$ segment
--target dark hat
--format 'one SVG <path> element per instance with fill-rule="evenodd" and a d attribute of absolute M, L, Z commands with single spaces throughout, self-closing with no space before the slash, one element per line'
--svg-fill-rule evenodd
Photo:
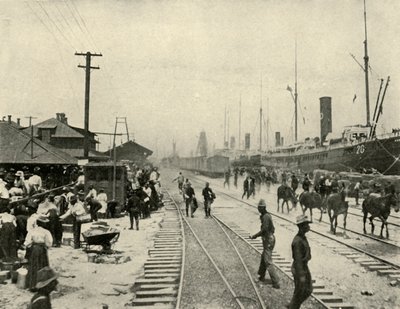
<path fill-rule="evenodd" d="M 82 190 L 81 190 L 76 194 L 80 196 L 85 195 L 84 191 Z"/>
<path fill-rule="evenodd" d="M 70 202 L 76 201 L 75 202 L 78 200 L 76 195 L 72 195 L 70 198 Z"/>
<path fill-rule="evenodd" d="M 36 289 L 40 289 L 50 284 L 50 283 L 58 278 L 58 276 L 54 271 L 53 269 L 48 266 L 46 266 L 38 271 L 37 276 L 37 278 Z"/>

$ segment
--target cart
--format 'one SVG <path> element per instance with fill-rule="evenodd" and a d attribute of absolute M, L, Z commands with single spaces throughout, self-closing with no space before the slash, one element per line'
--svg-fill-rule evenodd
<path fill-rule="evenodd" d="M 82 235 L 86 243 L 86 247 L 85 251 L 89 253 L 89 252 L 102 253 L 108 254 L 109 253 L 113 253 L 112 247 L 118 240 L 120 235 L 120 231 L 118 229 L 112 228 L 108 226 L 96 226 L 82 233 Z M 102 251 L 96 250 L 91 250 L 91 246 L 102 246 Z"/>

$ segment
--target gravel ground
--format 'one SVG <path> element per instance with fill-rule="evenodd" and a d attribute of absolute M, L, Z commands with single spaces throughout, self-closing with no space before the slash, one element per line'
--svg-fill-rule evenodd
<path fill-rule="evenodd" d="M 376 273 L 368 272 L 362 267 L 351 260 L 329 249 L 326 245 L 335 245 L 335 243 L 324 238 L 308 233 L 309 240 L 312 252 L 312 259 L 309 265 L 314 278 L 319 283 L 323 283 L 328 289 L 333 291 L 335 296 L 342 296 L 345 302 L 353 304 L 358 308 L 400 308 L 399 301 L 399 287 L 390 287 L 388 278 L 379 276 Z M 230 221 L 234 222 L 243 229 L 253 233 L 257 232 L 260 224 L 256 209 L 252 209 L 238 201 L 230 199 L 217 192 L 217 199 L 213 208 L 222 214 L 226 214 Z M 276 251 L 288 260 L 291 260 L 291 250 L 290 245 L 293 238 L 297 231 L 296 227 L 275 218 L 276 236 L 277 240 Z M 267 205 L 273 205 L 269 210 L 273 212 L 276 210 L 276 203 L 275 196 L 264 192 L 260 195 L 267 200 Z M 200 178 L 211 182 L 210 186 L 216 190 L 223 190 L 222 185 L 223 181 L 220 179 L 209 179 L 200 175 Z M 231 191 L 225 190 L 223 191 L 240 197 L 241 192 L 231 187 Z M 371 291 L 375 294 L 371 296 L 360 295 L 363 290 Z M 195 191 L 198 192 L 202 184 L 192 180 L 195 184 Z M 301 214 L 298 208 L 297 213 L 291 212 L 290 216 L 293 220 L 297 214 Z M 260 196 L 255 199 L 248 200 L 255 205 Z M 271 188 L 271 192 L 275 194 L 277 188 Z M 326 226 L 324 232 L 328 232 L 330 227 Z"/>
<path fill-rule="evenodd" d="M 130 302 L 133 296 L 130 289 L 136 278 L 142 275 L 144 263 L 148 256 L 148 249 L 152 247 L 154 234 L 159 230 L 159 223 L 164 215 L 163 209 L 157 213 L 153 213 L 151 218 L 140 221 L 140 231 L 128 230 L 129 224 L 129 218 L 107 219 L 107 223 L 121 231 L 120 237 L 114 249 L 120 252 L 124 258 L 129 258 L 127 262 L 119 264 L 101 264 L 89 263 L 87 255 L 82 249 L 76 250 L 69 246 L 63 246 L 59 248 L 50 248 L 48 253 L 51 267 L 55 269 L 60 276 L 57 292 L 52 293 L 52 305 L 53 309 L 102 308 L 102 304 L 108 304 L 110 309 L 124 308 L 125 304 Z M 30 291 L 19 289 L 8 280 L 6 285 L 0 285 L 0 308 L 13 309 L 21 309 L 26 307 L 33 295 Z M 121 289 L 124 293 L 116 293 L 115 288 Z"/>
<path fill-rule="evenodd" d="M 293 293 L 294 287 L 293 281 L 277 269 L 276 270 L 280 279 L 281 289 L 278 290 L 269 285 L 261 283 L 257 283 L 265 303 L 270 309 L 280 308 L 284 308 L 284 306 L 290 302 Z M 224 230 L 228 232 L 229 235 L 237 247 L 251 273 L 256 277 L 261 255 L 254 250 L 246 243 L 234 233 L 230 230 L 224 227 Z M 314 309 L 325 308 L 314 299 L 310 297 L 302 306 L 302 308 L 307 309 L 316 308 Z M 268 272 L 266 276 L 268 279 Z"/>
<path fill-rule="evenodd" d="M 246 308 L 259 308 L 259 303 L 250 281 L 240 260 L 226 236 L 214 220 L 210 219 L 205 219 L 203 215 L 198 214 L 195 218 L 190 218 L 189 220 L 192 227 L 215 262 L 224 275 L 239 299 Z M 199 204 L 199 209 L 203 208 L 203 204 Z"/>
<path fill-rule="evenodd" d="M 236 302 L 218 274 L 214 269 L 210 261 L 200 246 L 188 227 L 184 223 L 184 228 L 186 243 L 185 265 L 184 272 L 182 293 L 181 302 L 181 308 L 194 309 L 201 309 L 234 308 L 239 308 Z"/>

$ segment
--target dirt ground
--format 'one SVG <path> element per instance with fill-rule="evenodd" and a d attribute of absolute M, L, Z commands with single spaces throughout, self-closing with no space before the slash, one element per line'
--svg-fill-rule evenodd
<path fill-rule="evenodd" d="M 54 309 L 85 308 L 102 308 L 102 304 L 106 304 L 111 308 L 122 308 L 134 297 L 131 289 L 136 279 L 143 274 L 143 265 L 148 256 L 148 249 L 153 246 L 153 237 L 159 229 L 159 223 L 162 219 L 164 212 L 162 210 L 152 214 L 151 218 L 140 221 L 140 230 L 129 230 L 129 220 L 128 216 L 121 218 L 104 220 L 112 227 L 119 229 L 121 233 L 118 241 L 113 249 L 119 252 L 119 264 L 114 264 L 115 259 L 110 259 L 108 263 L 94 263 L 88 262 L 88 254 L 81 249 L 75 251 L 72 247 L 64 245 L 60 248 L 51 248 L 49 252 L 50 266 L 55 269 L 60 276 L 58 290 L 52 294 L 52 305 Z M 16 285 L 7 280 L 5 285 L 0 285 L 0 308 L 15 309 L 25 308 L 34 294 L 26 290 L 18 289 Z M 86 230 L 91 224 L 85 224 Z"/>

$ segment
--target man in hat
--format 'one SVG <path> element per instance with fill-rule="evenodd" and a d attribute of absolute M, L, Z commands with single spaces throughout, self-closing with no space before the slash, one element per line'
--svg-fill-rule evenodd
<path fill-rule="evenodd" d="M 266 208 L 266 204 L 264 200 L 260 199 L 258 206 L 258 210 L 260 214 L 261 226 L 261 230 L 249 238 L 254 239 L 260 236 L 262 237 L 263 247 L 263 251 L 258 272 L 260 282 L 265 280 L 265 274 L 267 270 L 271 278 L 273 288 L 280 289 L 279 279 L 272 264 L 272 252 L 274 248 L 275 244 L 275 239 L 274 234 L 275 230 L 272 219 L 271 215 L 267 212 Z"/>
<path fill-rule="evenodd" d="M 128 199 L 126 208 L 129 214 L 130 220 L 130 230 L 133 230 L 133 225 L 135 220 L 136 230 L 139 230 L 139 218 L 142 207 L 142 203 L 144 203 L 145 202 L 141 200 L 142 191 L 143 192 L 141 188 L 139 188 L 134 190 L 132 196 Z"/>
<path fill-rule="evenodd" d="M 97 212 L 102 208 L 102 204 L 97 200 L 91 196 L 87 196 L 85 200 L 87 204 L 88 206 L 89 204 L 89 209 L 92 221 L 98 221 L 98 219 Z"/>
<path fill-rule="evenodd" d="M 205 183 L 205 187 L 202 191 L 202 194 L 204 198 L 204 204 L 205 214 L 205 218 L 209 218 L 211 216 L 210 211 L 211 213 L 211 205 L 216 197 L 214 193 L 210 187 L 209 186 L 209 182 L 207 182 Z"/>
<path fill-rule="evenodd" d="M 303 184 L 302 182 L 302 187 L 304 191 L 309 191 L 311 183 L 308 177 L 308 176 L 307 172 L 304 177 Z"/>
<path fill-rule="evenodd" d="M 296 223 L 299 230 L 297 234 L 294 238 L 292 244 L 292 257 L 293 255 L 292 273 L 294 278 L 295 286 L 294 293 L 292 299 L 290 303 L 287 307 L 289 309 L 296 309 L 300 308 L 301 304 L 311 295 L 313 289 L 312 286 L 312 281 L 311 274 L 308 267 L 308 262 L 311 258 L 311 250 L 305 235 L 310 229 L 309 223 L 311 223 L 306 215 L 301 215 L 296 218 Z"/>
<path fill-rule="evenodd" d="M 64 214 L 65 215 L 60 216 L 60 220 L 62 221 L 67 218 L 67 217 L 72 216 L 73 220 L 72 219 L 73 225 L 74 247 L 74 249 L 79 249 L 80 247 L 81 222 L 79 222 L 76 217 L 86 214 L 86 211 L 83 205 L 74 194 L 70 199 L 70 203 L 68 211 Z"/>
<path fill-rule="evenodd" d="M 37 293 L 32 297 L 29 309 L 51 309 L 50 293 L 56 289 L 58 282 L 57 280 L 58 276 L 48 265 L 38 271 L 37 278 L 37 283 L 36 285 Z"/>
<path fill-rule="evenodd" d="M 189 214 L 189 206 L 191 209 L 191 215 L 192 219 L 194 217 L 195 207 L 193 203 L 195 198 L 195 194 L 194 190 L 191 185 L 190 181 L 189 180 L 186 184 L 185 193 L 186 211 L 186 215 L 188 218 Z"/>

